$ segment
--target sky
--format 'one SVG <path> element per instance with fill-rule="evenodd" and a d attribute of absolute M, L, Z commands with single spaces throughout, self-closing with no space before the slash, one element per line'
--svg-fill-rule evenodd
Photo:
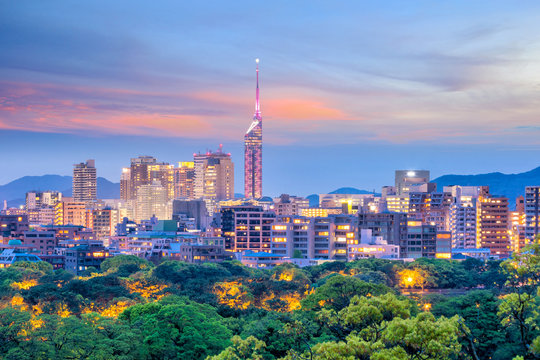
<path fill-rule="evenodd" d="M 255 58 L 260 58 L 261 107 L 264 127 L 263 186 L 264 195 L 324 193 L 346 186 L 369 190 L 392 184 L 395 169 L 429 169 L 433 176 L 492 172 L 517 173 L 540 167 L 540 1 L 495 1 L 342 1 L 161 1 L 157 2 L 111 1 L 22 1 L 0 0 L 0 185 L 25 175 L 70 174 L 75 163 L 95 158 L 98 175 L 118 183 L 122 166 L 129 166 L 130 158 L 146 154 L 171 163 L 190 160 L 195 152 L 217 149 L 220 143 L 235 161 L 235 192 L 243 192 L 243 137 L 254 114 Z"/>

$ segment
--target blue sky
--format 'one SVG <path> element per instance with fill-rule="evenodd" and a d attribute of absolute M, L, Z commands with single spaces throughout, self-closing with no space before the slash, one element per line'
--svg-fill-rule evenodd
<path fill-rule="evenodd" d="M 100 175 L 118 182 L 121 167 L 129 164 L 129 158 L 145 154 L 170 162 L 189 160 L 193 152 L 216 148 L 221 143 L 232 153 L 236 168 L 236 192 L 242 192 L 242 139 L 254 113 L 254 58 L 261 58 L 261 104 L 264 127 L 264 194 L 275 195 L 286 192 L 302 195 L 328 191 L 346 185 L 370 190 L 392 182 L 394 168 L 427 168 L 436 176 L 449 173 L 467 174 L 493 171 L 520 172 L 540 166 L 540 3 L 533 1 L 493 1 L 343 2 L 337 4 L 326 1 L 226 2 L 191 2 L 163 1 L 154 4 L 129 1 L 46 1 L 0 1 L 0 150 L 3 155 L 0 184 L 25 175 L 70 174 L 73 164 L 95 157 Z"/>

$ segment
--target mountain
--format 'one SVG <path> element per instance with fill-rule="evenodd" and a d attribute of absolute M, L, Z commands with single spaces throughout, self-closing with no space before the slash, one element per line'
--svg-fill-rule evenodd
<path fill-rule="evenodd" d="M 444 186 L 458 185 L 467 186 L 477 186 L 488 185 L 490 189 L 490 194 L 504 196 L 509 198 L 511 208 L 515 203 L 515 198 L 520 195 L 524 195 L 525 186 L 535 186 L 540 185 L 540 166 L 530 171 L 516 174 L 505 174 L 498 172 L 474 175 L 445 175 L 437 178 L 431 181 L 436 183 L 438 191 L 442 191 Z"/>
<path fill-rule="evenodd" d="M 71 196 L 72 192 L 72 176 L 48 175 L 42 176 L 26 176 L 15 180 L 7 184 L 0 186 L 0 201 L 8 200 L 8 206 L 17 206 L 25 203 L 25 196 L 26 192 L 36 190 L 50 190 L 62 192 L 64 196 Z M 98 177 L 97 182 L 98 198 L 120 198 L 120 188 L 119 183 L 114 183 L 102 177 Z"/>

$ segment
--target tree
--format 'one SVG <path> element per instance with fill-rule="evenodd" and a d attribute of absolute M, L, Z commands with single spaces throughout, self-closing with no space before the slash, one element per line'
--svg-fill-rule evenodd
<path fill-rule="evenodd" d="M 307 296 L 301 303 L 304 310 L 320 309 L 322 307 L 328 307 L 338 311 L 348 306 L 351 298 L 356 295 L 363 296 L 371 295 L 372 296 L 380 295 L 390 291 L 390 289 L 384 285 L 367 283 L 354 277 L 338 275 L 336 275 L 327 280 L 325 284 L 317 288 L 314 293 Z"/>
<path fill-rule="evenodd" d="M 250 336 L 245 339 L 243 339 L 235 334 L 231 340 L 233 344 L 224 350 L 219 354 L 214 356 L 208 357 L 207 360 L 262 360 L 266 345 L 263 341 L 259 340 L 255 336 Z"/>

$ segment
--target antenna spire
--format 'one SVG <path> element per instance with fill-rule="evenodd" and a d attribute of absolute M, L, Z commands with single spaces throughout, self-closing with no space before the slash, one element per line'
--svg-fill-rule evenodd
<path fill-rule="evenodd" d="M 259 61 L 258 57 L 255 61 L 257 65 L 256 66 L 256 99 L 255 114 L 255 118 L 260 119 L 261 117 L 260 105 L 259 94 Z"/>

